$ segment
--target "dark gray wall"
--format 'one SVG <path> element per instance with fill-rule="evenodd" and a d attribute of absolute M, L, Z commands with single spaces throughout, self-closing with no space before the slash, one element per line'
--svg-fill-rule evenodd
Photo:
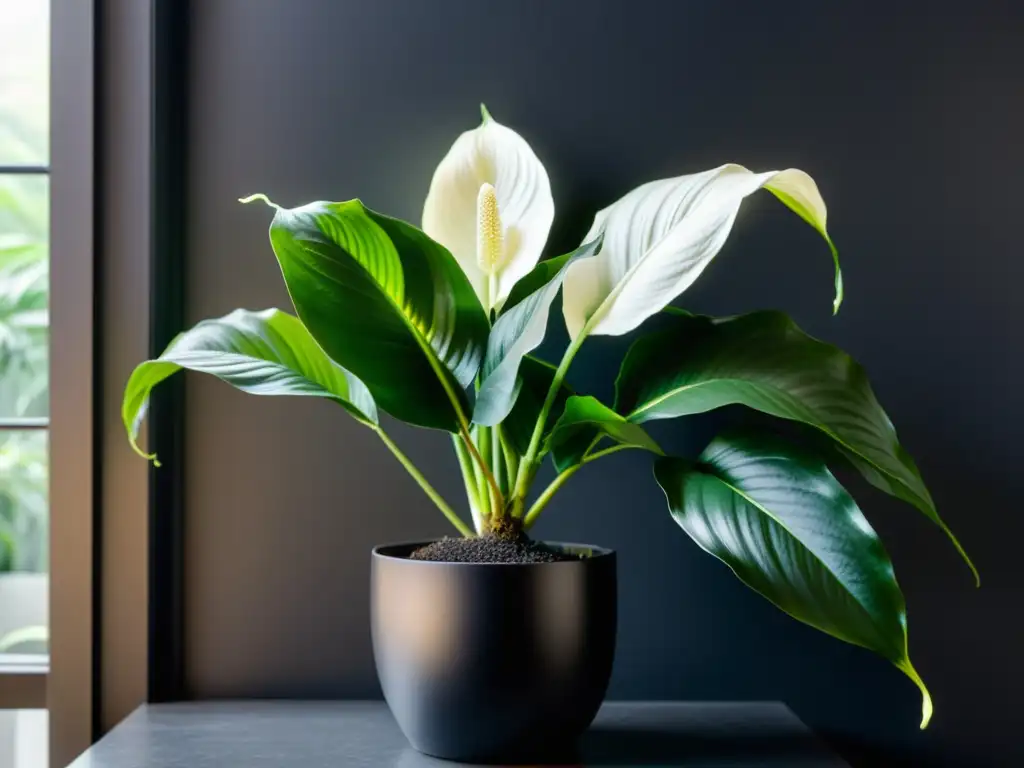
<path fill-rule="evenodd" d="M 888 542 L 908 601 L 913 657 L 934 692 L 938 712 L 929 731 L 918 733 L 919 704 L 914 687 L 885 662 L 790 621 L 696 548 L 670 520 L 644 457 L 625 455 L 576 477 L 538 528 L 539 534 L 613 546 L 621 552 L 621 642 L 610 696 L 629 698 L 779 699 L 873 765 L 939 759 L 963 765 L 1018 764 L 1024 660 L 1021 491 L 1020 286 L 1024 275 L 1018 235 L 1024 158 L 1024 12 L 1015 2 L 961 4 L 962 12 L 868 10 L 857 4 L 561 0 L 497 3 L 466 1 L 206 0 L 193 3 L 188 257 L 190 321 L 244 307 L 288 306 L 266 238 L 267 210 L 235 204 L 238 196 L 262 190 L 283 204 L 359 196 L 371 206 L 417 222 L 431 172 L 458 132 L 477 124 L 479 100 L 530 140 L 551 175 L 558 213 L 548 252 L 557 254 L 577 244 L 595 210 L 641 181 L 737 161 L 757 169 L 798 166 L 817 177 L 830 207 L 830 227 L 844 257 L 848 301 L 837 318 L 830 317 L 830 263 L 821 241 L 767 195 L 749 201 L 723 254 L 679 304 L 723 315 L 768 306 L 784 308 L 812 333 L 842 345 L 863 362 L 949 521 L 980 567 L 985 585 L 978 591 L 939 532 L 912 509 L 866 490 L 861 504 Z M 214 381 L 189 381 L 187 492 L 187 670 L 191 695 L 208 696 L 376 696 L 367 627 L 368 551 L 372 544 L 446 533 L 446 525 L 372 435 L 326 403 L 247 398 Z M 459 499 L 460 486 L 444 435 L 396 427 L 394 432 L 446 495 Z M 573 383 L 607 394 L 623 343 L 594 339 L 572 370 Z M 676 449 L 698 448 L 706 425 L 668 425 L 658 433 Z"/>

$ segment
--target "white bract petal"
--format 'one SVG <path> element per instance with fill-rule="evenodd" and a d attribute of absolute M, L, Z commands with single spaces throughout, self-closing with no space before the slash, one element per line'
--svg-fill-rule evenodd
<path fill-rule="evenodd" d="M 708 171 L 643 184 L 598 214 L 584 243 L 604 230 L 604 246 L 598 257 L 573 264 L 564 281 L 563 310 L 568 332 L 574 340 L 580 333 L 621 336 L 639 326 L 645 319 L 658 312 L 692 284 L 723 246 L 743 199 L 760 188 L 766 188 L 825 237 L 834 257 L 836 273 L 834 311 L 842 301 L 842 285 L 838 256 L 826 230 L 826 207 L 812 178 L 801 170 L 793 169 L 756 174 L 739 165 L 729 164 Z"/>
<path fill-rule="evenodd" d="M 554 217 L 554 204 L 546 170 L 526 141 L 513 130 L 497 122 L 484 111 L 484 119 L 479 127 L 461 134 L 435 171 L 425 203 L 422 223 L 424 232 L 450 250 L 468 277 L 486 310 L 500 309 L 515 283 L 529 272 L 540 258 Z M 493 281 L 488 281 L 488 272 L 482 268 L 478 224 L 486 213 L 479 206 L 496 202 L 495 221 L 500 222 L 500 255 L 493 266 Z M 493 189 L 493 198 L 488 200 L 483 189 L 487 184 Z"/>

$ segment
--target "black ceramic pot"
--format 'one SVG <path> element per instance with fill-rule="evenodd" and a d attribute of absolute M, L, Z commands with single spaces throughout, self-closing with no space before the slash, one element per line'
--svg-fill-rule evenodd
<path fill-rule="evenodd" d="M 537 761 L 572 753 L 576 742 L 592 721 L 604 697 L 613 662 L 616 630 L 616 557 L 612 550 L 553 543 L 554 547 L 589 550 L 590 556 L 580 560 L 533 564 L 474 564 L 415 561 L 406 556 L 421 543 L 378 547 L 373 551 L 371 598 L 373 649 L 383 693 L 402 731 L 416 749 L 439 758 L 480 762 Z"/>

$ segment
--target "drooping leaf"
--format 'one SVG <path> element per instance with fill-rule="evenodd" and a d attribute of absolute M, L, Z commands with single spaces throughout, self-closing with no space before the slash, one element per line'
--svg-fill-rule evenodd
<path fill-rule="evenodd" d="M 488 320 L 466 276 L 448 251 L 411 225 L 369 210 L 358 200 L 340 203 L 317 202 L 292 210 L 278 208 L 270 228 L 271 241 L 297 314 L 327 355 L 363 380 L 380 407 L 395 417 L 415 425 L 458 431 L 459 421 L 456 404 L 463 414 L 469 409 L 464 389 L 473 382 L 482 359 L 489 328 Z"/>
<path fill-rule="evenodd" d="M 501 425 L 503 434 L 519 456 L 525 454 L 547 393 L 553 381 L 556 367 L 540 359 L 527 355 L 522 361 L 519 372 L 522 383 L 519 394 L 512 409 Z M 558 391 L 552 408 L 549 413 L 543 434 L 546 437 L 562 413 L 566 402 L 574 393 L 570 387 L 563 382 Z"/>
<path fill-rule="evenodd" d="M 483 109 L 483 120 L 479 127 L 461 134 L 435 171 L 426 200 L 423 215 L 423 230 L 451 251 L 469 279 L 482 303 L 499 310 L 514 285 L 538 263 L 554 217 L 554 203 L 546 170 L 529 145 L 518 133 L 496 121 Z M 503 233 L 504 252 L 497 275 L 496 296 L 488 303 L 487 275 L 477 262 L 478 193 L 484 183 L 494 186 Z"/>
<path fill-rule="evenodd" d="M 122 408 L 122 418 L 133 448 L 146 457 L 135 441 L 147 409 L 151 390 L 166 378 L 183 369 L 210 374 L 250 394 L 310 396 L 330 399 L 340 404 L 359 420 L 376 426 L 378 417 L 374 399 L 360 380 L 327 357 L 298 318 L 276 309 L 258 311 L 237 310 L 221 318 L 204 321 L 175 338 L 159 358 L 141 363 L 135 368 L 126 386 Z"/>
<path fill-rule="evenodd" d="M 836 269 L 834 310 L 838 310 L 843 291 L 837 252 L 826 231 L 826 207 L 813 180 L 804 172 L 794 169 L 756 174 L 739 165 L 729 164 L 708 171 L 643 184 L 597 215 L 585 242 L 604 230 L 604 246 L 598 258 L 573 265 L 565 279 L 563 309 L 568 332 L 574 340 L 579 334 L 623 335 L 660 310 L 693 283 L 723 246 L 743 199 L 763 186 L 822 234 L 831 249 Z"/>
<path fill-rule="evenodd" d="M 863 368 L 842 350 L 806 335 L 782 312 L 765 311 L 724 319 L 678 314 L 668 329 L 645 335 L 632 345 L 622 364 L 616 384 L 616 410 L 635 423 L 699 413 L 730 404 L 742 404 L 777 417 L 812 425 L 836 441 L 870 482 L 912 504 L 944 530 L 977 577 L 973 564 L 940 516 L 915 463 L 899 442 L 894 426 L 874 395 Z"/>
<path fill-rule="evenodd" d="M 518 372 L 523 357 L 542 343 L 547 327 L 550 307 L 562 285 L 562 281 L 570 265 L 578 260 L 592 257 L 600 250 L 600 234 L 597 239 L 582 246 L 566 256 L 562 268 L 547 282 L 500 316 L 491 330 L 480 375 L 482 382 L 476 398 L 472 421 L 487 426 L 492 426 L 502 421 L 513 408 L 521 383 Z"/>
<path fill-rule="evenodd" d="M 926 726 L 933 710 L 930 695 L 908 658 L 905 601 L 895 579 L 892 564 L 880 540 L 855 503 L 820 460 L 773 437 L 749 433 L 720 436 L 709 445 L 696 463 L 674 458 L 658 459 L 654 474 L 666 495 L 673 518 L 703 549 L 723 561 L 745 583 L 789 615 L 835 637 L 869 649 L 889 660 L 915 682 L 922 693 L 922 728 Z"/>
<path fill-rule="evenodd" d="M 636 446 L 663 456 L 661 449 L 642 427 L 628 421 L 593 397 L 575 395 L 568 398 L 561 416 L 553 428 L 547 442 L 556 470 L 560 472 L 581 462 L 588 450 L 602 437 L 607 437 L 622 444 Z"/>

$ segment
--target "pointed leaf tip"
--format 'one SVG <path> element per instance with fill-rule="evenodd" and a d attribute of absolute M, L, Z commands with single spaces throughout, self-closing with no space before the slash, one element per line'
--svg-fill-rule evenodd
<path fill-rule="evenodd" d="M 245 204 L 257 201 L 261 201 L 270 207 L 276 210 L 281 210 L 281 207 L 272 201 L 263 193 L 256 193 L 246 197 L 238 198 L 238 202 Z"/>
<path fill-rule="evenodd" d="M 924 731 L 928 726 L 932 717 L 934 710 L 933 702 L 929 690 L 909 660 L 905 659 L 902 663 L 898 663 L 897 667 L 916 684 L 920 691 L 922 698 L 922 718 L 919 728 Z"/>
<path fill-rule="evenodd" d="M 493 119 L 487 108 L 485 104 L 481 102 L 480 107 L 482 122 L 485 123 Z"/>
<path fill-rule="evenodd" d="M 162 466 L 161 462 L 158 459 L 156 453 L 147 453 L 139 447 L 134 436 L 129 435 L 130 444 L 134 452 L 139 456 L 149 461 L 152 461 L 153 465 L 158 468 Z"/>
<path fill-rule="evenodd" d="M 856 505 L 817 455 L 788 445 L 771 433 L 737 432 L 717 437 L 699 457 L 697 466 L 691 470 L 674 459 L 662 459 L 655 464 L 655 476 L 666 495 L 673 518 L 704 550 L 726 563 L 742 581 L 790 615 L 837 638 L 872 650 L 888 660 L 918 687 L 921 697 L 921 728 L 927 727 L 934 710 L 929 691 L 910 660 L 907 651 L 905 602 L 884 547 Z M 849 545 L 836 549 L 835 541 L 844 541 Z"/>
<path fill-rule="evenodd" d="M 833 316 L 837 315 L 844 298 L 844 285 L 837 247 L 826 233 L 825 238 L 833 257 L 835 272 L 834 284 L 835 286 L 835 295 L 833 303 Z"/>

